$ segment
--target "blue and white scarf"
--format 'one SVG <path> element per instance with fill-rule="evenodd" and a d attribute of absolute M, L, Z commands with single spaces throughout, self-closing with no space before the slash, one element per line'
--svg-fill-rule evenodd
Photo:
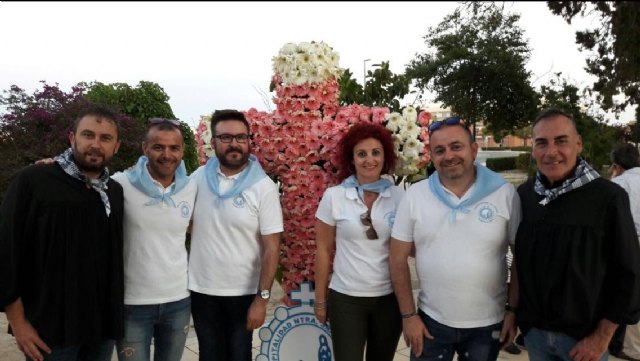
<path fill-rule="evenodd" d="M 428 179 L 429 186 L 434 195 L 451 210 L 448 219 L 450 223 L 454 223 L 456 216 L 456 212 L 467 213 L 471 212 L 468 206 L 474 204 L 495 191 L 506 183 L 503 177 L 478 163 L 474 161 L 474 166 L 476 170 L 476 176 L 475 185 L 471 194 L 468 198 L 456 205 L 452 204 L 450 197 L 446 194 L 442 185 L 437 171 L 432 174 Z"/>
<path fill-rule="evenodd" d="M 110 203 L 106 191 L 108 188 L 107 183 L 109 179 L 109 172 L 106 166 L 98 179 L 92 179 L 84 175 L 77 166 L 74 161 L 72 148 L 70 147 L 61 154 L 55 157 L 54 161 L 58 163 L 64 172 L 76 179 L 83 181 L 88 186 L 92 188 L 97 192 L 98 192 L 104 205 L 107 217 L 110 215 Z"/>
<path fill-rule="evenodd" d="M 221 195 L 219 188 L 220 181 L 218 175 L 220 167 L 219 161 L 217 157 L 211 157 L 207 162 L 204 169 L 207 182 L 210 190 L 217 196 L 216 205 L 217 207 L 223 201 L 227 199 L 233 198 L 239 195 L 245 190 L 267 176 L 257 159 L 254 155 L 250 155 L 248 165 L 240 174 L 240 175 L 236 180 L 232 188 L 225 193 Z"/>
<path fill-rule="evenodd" d="M 380 193 L 388 188 L 394 184 L 390 180 L 382 178 L 374 182 L 365 184 L 360 184 L 354 174 L 344 179 L 340 186 L 347 188 L 356 188 L 359 197 L 362 200 L 364 196 L 364 191 Z"/>
<path fill-rule="evenodd" d="M 148 161 L 148 157 L 144 156 L 139 157 L 137 164 L 132 170 L 126 172 L 127 177 L 131 184 L 146 195 L 153 199 L 143 205 L 148 206 L 155 205 L 163 202 L 169 206 L 175 208 L 176 205 L 171 196 L 179 192 L 188 184 L 189 180 L 188 175 L 187 177 L 184 161 L 181 162 L 175 173 L 175 180 L 169 192 L 163 193 L 154 182 L 147 168 Z"/>
<path fill-rule="evenodd" d="M 542 181 L 542 174 L 538 171 L 536 175 L 536 179 L 534 185 L 535 192 L 545 197 L 538 203 L 544 206 L 551 202 L 559 196 L 570 191 L 578 188 L 600 177 L 600 176 L 583 158 L 578 157 L 578 163 L 573 176 L 567 179 L 559 186 L 551 189 L 547 189 Z"/>

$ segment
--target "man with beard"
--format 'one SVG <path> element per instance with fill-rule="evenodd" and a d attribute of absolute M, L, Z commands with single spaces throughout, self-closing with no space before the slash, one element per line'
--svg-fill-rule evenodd
<path fill-rule="evenodd" d="M 451 361 L 456 352 L 461 360 L 480 361 L 497 360 L 501 342 L 511 343 L 516 334 L 515 315 L 508 304 L 517 300 L 517 278 L 512 269 L 511 283 L 508 291 L 506 257 L 509 244 L 513 244 L 520 219 L 520 204 L 515 188 L 498 174 L 475 162 L 478 147 L 466 125 L 457 116 L 434 122 L 429 126 L 431 159 L 437 171 L 427 179 L 417 183 L 408 190 L 397 211 L 390 244 L 390 274 L 403 319 L 403 332 L 405 341 L 412 349 L 412 360 Z M 412 294 L 407 260 L 412 251 L 415 246 L 416 267 L 420 282 L 419 307 L 417 312 Z"/>
<path fill-rule="evenodd" d="M 256 157 L 250 154 L 250 143 L 249 125 L 244 115 L 236 110 L 215 111 L 210 124 L 213 132 L 212 141 L 216 155 L 191 175 L 192 181 L 196 182 L 198 189 L 194 211 L 191 250 L 189 266 L 189 288 L 192 292 L 192 313 L 199 344 L 200 360 L 239 361 L 250 361 L 252 356 L 251 347 L 253 330 L 264 324 L 267 305 L 278 262 L 283 221 L 277 186 L 263 171 Z"/>
<path fill-rule="evenodd" d="M 106 166 L 117 151 L 120 144 L 116 114 L 104 108 L 93 108 L 84 111 L 78 116 L 69 135 L 71 147 L 55 159 L 55 164 L 29 166 L 17 174 L 7 192 L 0 212 L 0 310 L 6 312 L 10 327 L 20 349 L 30 361 L 53 358 L 60 360 L 111 360 L 115 340 L 123 336 L 123 283 L 122 236 L 123 200 L 122 186 L 110 179 Z"/>
<path fill-rule="evenodd" d="M 183 160 L 184 142 L 179 121 L 161 118 L 151 118 L 142 148 L 144 152 L 133 169 L 112 177 L 123 186 L 125 215 L 124 219 L 125 331 L 124 338 L 117 341 L 117 352 L 119 360 L 140 361 L 150 361 L 150 346 L 153 338 L 155 360 L 179 361 L 182 356 L 189 327 L 191 303 L 187 286 L 188 257 L 185 245 L 185 237 L 193 209 L 197 189 L 195 183 L 189 181 Z"/>

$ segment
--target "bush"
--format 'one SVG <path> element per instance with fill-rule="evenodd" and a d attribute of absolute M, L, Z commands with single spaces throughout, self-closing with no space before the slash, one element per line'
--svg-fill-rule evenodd
<path fill-rule="evenodd" d="M 532 149 L 532 147 L 530 146 L 519 146 L 517 147 L 512 147 L 511 150 L 516 151 L 524 151 L 530 153 Z"/>
<path fill-rule="evenodd" d="M 535 163 L 530 153 L 520 153 L 516 158 L 516 168 L 527 173 L 527 175 L 531 176 L 535 174 L 537 170 Z"/>
<path fill-rule="evenodd" d="M 505 157 L 501 158 L 490 158 L 486 160 L 486 164 L 487 168 L 497 172 L 501 171 L 508 170 L 516 169 L 516 157 Z"/>

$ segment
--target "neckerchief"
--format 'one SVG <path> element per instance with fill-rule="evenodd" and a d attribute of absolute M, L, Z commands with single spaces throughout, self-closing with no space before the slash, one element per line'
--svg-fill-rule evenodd
<path fill-rule="evenodd" d="M 345 188 L 356 188 L 356 189 L 361 200 L 364 196 L 364 191 L 380 193 L 388 188 L 394 184 L 390 180 L 382 178 L 374 182 L 365 184 L 360 184 L 354 174 L 344 179 L 341 185 Z"/>
<path fill-rule="evenodd" d="M 69 148 L 61 154 L 55 157 L 54 161 L 58 163 L 64 172 L 76 179 L 83 181 L 88 186 L 89 186 L 98 192 L 104 205 L 107 216 L 110 216 L 110 204 L 109 199 L 105 191 L 108 189 L 107 183 L 109 179 L 109 172 L 106 166 L 98 179 L 92 179 L 84 175 L 76 165 L 73 159 L 73 152 L 72 148 Z"/>
<path fill-rule="evenodd" d="M 240 175 L 235 181 L 234 186 L 224 194 L 220 194 L 219 187 L 220 180 L 219 182 L 218 172 L 220 168 L 218 157 L 211 157 L 207 162 L 204 169 L 207 182 L 209 189 L 219 198 L 215 201 L 217 206 L 223 201 L 241 194 L 245 189 L 251 186 L 267 176 L 263 170 L 257 159 L 254 155 L 250 155 L 248 165 L 240 174 Z"/>
<path fill-rule="evenodd" d="M 468 198 L 456 205 L 452 203 L 449 197 L 445 192 L 437 171 L 428 178 L 429 186 L 434 195 L 451 210 L 448 218 L 450 223 L 455 222 L 456 212 L 466 213 L 470 212 L 469 206 L 477 202 L 488 195 L 492 193 L 506 183 L 503 177 L 478 163 L 474 161 L 474 166 L 476 170 L 476 175 L 475 186 L 471 194 Z"/>
<path fill-rule="evenodd" d="M 534 185 L 535 192 L 546 197 L 538 203 L 544 206 L 563 194 L 578 188 L 592 181 L 600 176 L 585 160 L 578 156 L 578 163 L 573 175 L 573 176 L 567 179 L 559 186 L 551 189 L 547 189 L 542 181 L 542 174 L 538 171 L 536 175 L 536 179 Z"/>
<path fill-rule="evenodd" d="M 143 205 L 149 206 L 165 202 L 167 205 L 175 208 L 176 205 L 171 196 L 177 193 L 181 190 L 188 184 L 189 180 L 187 176 L 184 161 L 182 161 L 175 172 L 175 179 L 169 192 L 163 193 L 154 182 L 147 168 L 148 161 L 148 157 L 144 156 L 139 157 L 137 164 L 132 170 L 125 172 L 132 185 L 146 195 L 153 199 Z"/>

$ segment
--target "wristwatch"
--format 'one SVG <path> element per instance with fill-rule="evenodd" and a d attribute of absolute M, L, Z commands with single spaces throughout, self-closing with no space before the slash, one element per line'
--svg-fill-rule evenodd
<path fill-rule="evenodd" d="M 259 290 L 257 294 L 259 297 L 265 300 L 269 300 L 270 296 L 270 290 L 266 289 L 261 289 L 263 290 Z"/>

